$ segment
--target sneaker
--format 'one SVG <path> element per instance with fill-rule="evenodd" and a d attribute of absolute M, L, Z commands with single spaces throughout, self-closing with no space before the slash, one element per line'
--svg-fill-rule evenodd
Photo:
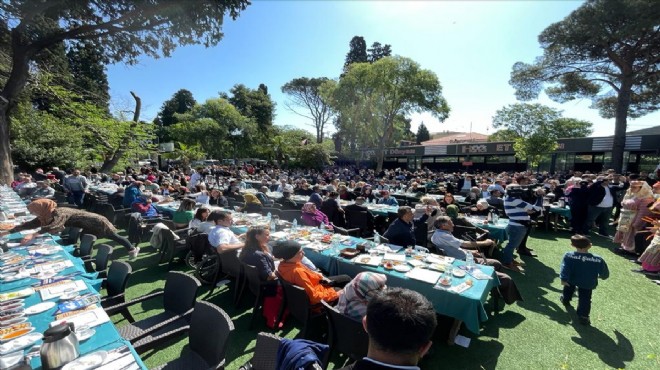
<path fill-rule="evenodd" d="M 590 318 L 588 317 L 579 317 L 578 319 L 580 324 L 587 326 L 589 326 L 591 325 Z"/>
<path fill-rule="evenodd" d="M 140 251 L 140 249 L 141 248 L 137 247 L 132 250 L 128 252 L 129 260 L 135 260 Z"/>
<path fill-rule="evenodd" d="M 524 269 L 518 266 L 513 263 L 509 264 L 502 264 L 502 267 L 508 270 L 514 271 L 515 272 L 524 273 Z"/>
<path fill-rule="evenodd" d="M 526 263 L 523 261 L 513 260 L 512 263 L 513 264 L 520 267 L 525 266 L 526 266 Z"/>
<path fill-rule="evenodd" d="M 228 284 L 229 282 L 230 284 L 230 280 L 224 279 L 222 280 L 221 280 L 216 283 L 216 287 L 218 287 L 218 288 Z"/>
<path fill-rule="evenodd" d="M 560 295 L 559 299 L 562 304 L 566 307 L 570 306 L 571 304 L 570 300 L 565 299 L 563 295 Z"/>

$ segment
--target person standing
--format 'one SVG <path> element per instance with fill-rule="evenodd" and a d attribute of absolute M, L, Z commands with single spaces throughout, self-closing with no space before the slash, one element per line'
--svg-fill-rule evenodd
<path fill-rule="evenodd" d="M 597 223 L 599 236 L 609 237 L 607 229 L 614 204 L 614 196 L 609 184 L 610 178 L 603 176 L 599 176 L 594 184 L 589 188 L 588 195 L 588 200 L 589 204 L 584 229 L 587 234 L 596 221 Z"/>
<path fill-rule="evenodd" d="M 587 237 L 578 234 L 571 237 L 571 245 L 576 248 L 576 251 L 566 253 L 563 258 L 560 269 L 560 277 L 563 287 L 563 291 L 560 300 L 565 306 L 568 306 L 576 290 L 578 291 L 578 300 L 577 313 L 580 323 L 584 325 L 590 325 L 590 317 L 592 292 L 598 284 L 598 277 L 604 280 L 609 277 L 609 272 L 607 264 L 602 257 L 592 254 L 588 252 L 591 247 L 591 242 Z"/>
<path fill-rule="evenodd" d="M 65 190 L 69 196 L 69 202 L 78 206 L 81 207 L 83 203 L 85 193 L 87 190 L 88 185 L 87 180 L 84 176 L 81 175 L 80 170 L 75 169 L 71 175 L 65 178 L 63 186 Z"/>
<path fill-rule="evenodd" d="M 542 207 L 525 202 L 522 198 L 524 192 L 519 184 L 509 184 L 506 189 L 507 194 L 504 203 L 505 212 L 509 219 L 509 223 L 506 230 L 509 239 L 507 244 L 503 251 L 502 266 L 507 269 L 518 272 L 525 272 L 521 267 L 522 263 L 513 259 L 513 252 L 520 247 L 527 233 L 527 229 L 531 226 L 531 221 L 529 213 L 536 211 L 541 211 Z"/>

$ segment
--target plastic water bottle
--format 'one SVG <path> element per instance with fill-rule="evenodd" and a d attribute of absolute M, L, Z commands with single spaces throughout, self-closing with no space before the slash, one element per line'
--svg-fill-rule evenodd
<path fill-rule="evenodd" d="M 474 258 L 472 253 L 471 252 L 467 252 L 466 255 L 466 266 L 469 271 L 471 271 L 474 267 Z"/>
<path fill-rule="evenodd" d="M 294 219 L 292 225 L 292 230 L 295 231 L 296 231 L 298 226 L 297 219 Z"/>
<path fill-rule="evenodd" d="M 497 212 L 493 212 L 492 221 L 493 219 L 493 224 L 497 225 L 499 221 L 499 214 L 498 216 Z"/>
<path fill-rule="evenodd" d="M 320 231 L 321 230 L 325 230 L 326 226 L 324 222 L 321 222 L 319 226 Z"/>
<path fill-rule="evenodd" d="M 268 212 L 266 216 L 267 220 L 270 222 L 272 220 L 272 216 L 271 212 Z"/>
<path fill-rule="evenodd" d="M 276 232 L 276 224 L 274 220 L 272 218 L 270 221 L 270 230 L 272 233 Z"/>
<path fill-rule="evenodd" d="M 380 242 L 380 236 L 378 232 L 376 230 L 374 233 L 374 242 L 376 245 L 380 244 L 381 240 Z"/>

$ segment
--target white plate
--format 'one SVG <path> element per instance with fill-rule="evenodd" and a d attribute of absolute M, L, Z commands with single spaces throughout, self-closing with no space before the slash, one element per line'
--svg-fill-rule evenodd
<path fill-rule="evenodd" d="M 80 330 L 76 333 L 77 340 L 81 342 L 88 339 L 92 337 L 96 332 L 95 330 L 91 328 L 86 328 L 88 329 Z"/>
<path fill-rule="evenodd" d="M 4 355 L 11 352 L 28 347 L 37 341 L 43 338 L 43 335 L 40 333 L 33 332 L 13 340 L 9 341 L 4 344 L 0 345 L 0 354 Z"/>
<path fill-rule="evenodd" d="M 108 351 L 98 351 L 79 358 L 65 365 L 61 370 L 86 370 L 95 368 L 101 365 L 105 360 L 108 355 Z"/>
<path fill-rule="evenodd" d="M 454 269 L 452 272 L 452 274 L 456 277 L 457 277 L 461 278 L 466 276 L 466 271 L 459 269 Z"/>
<path fill-rule="evenodd" d="M 24 312 L 28 315 L 36 314 L 44 312 L 56 306 L 55 302 L 50 301 L 48 302 L 43 302 L 30 307 L 26 308 Z"/>
<path fill-rule="evenodd" d="M 0 341 L 3 342 L 7 342 L 21 338 L 26 335 L 34 331 L 36 329 L 33 327 L 27 327 L 29 328 L 21 329 L 22 330 L 28 330 L 21 334 L 20 336 L 11 338 L 5 339 L 5 337 L 0 337 Z"/>
<path fill-rule="evenodd" d="M 14 317 L 11 319 L 3 321 L 0 322 L 0 326 L 3 327 L 9 327 L 15 324 L 21 323 L 26 321 L 27 319 L 27 317 L 23 316 L 17 316 L 19 317 Z"/>
<path fill-rule="evenodd" d="M 395 271 L 404 273 L 410 271 L 412 268 L 410 266 L 404 265 L 395 265 L 394 268 Z"/>

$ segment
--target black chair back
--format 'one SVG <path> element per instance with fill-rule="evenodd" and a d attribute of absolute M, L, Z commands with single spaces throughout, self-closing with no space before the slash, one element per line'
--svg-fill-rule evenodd
<path fill-rule="evenodd" d="M 338 226 L 334 226 L 334 232 L 338 234 L 349 236 L 358 237 L 360 236 L 360 229 L 358 228 L 350 229 L 346 229 Z"/>
<path fill-rule="evenodd" d="M 69 226 L 68 230 L 63 230 L 62 234 L 64 234 L 63 239 L 63 244 L 66 245 L 75 245 L 79 242 L 80 236 L 83 230 L 82 228 L 70 227 Z"/>
<path fill-rule="evenodd" d="M 285 302 L 291 316 L 302 323 L 304 324 L 299 334 L 301 338 L 306 338 L 307 334 L 308 323 L 313 316 L 312 311 L 312 306 L 306 292 L 303 288 L 290 283 L 280 277 L 280 283 L 282 284 L 284 291 Z"/>
<path fill-rule="evenodd" d="M 368 236 L 373 234 L 373 229 L 369 227 L 368 216 L 367 211 L 355 211 L 347 210 L 346 212 L 347 228 L 351 229 L 356 228 L 360 229 L 361 236 Z"/>
<path fill-rule="evenodd" d="M 89 234 L 83 234 L 80 238 L 80 242 L 79 251 L 80 257 L 87 257 L 91 256 L 94 245 L 97 239 L 97 237 L 93 235 Z"/>
<path fill-rule="evenodd" d="M 238 278 L 241 273 L 241 264 L 238 258 L 237 250 L 230 250 L 219 254 L 222 272 L 234 278 Z"/>
<path fill-rule="evenodd" d="M 110 297 L 125 293 L 128 281 L 132 273 L 132 267 L 128 263 L 119 261 L 113 261 L 108 271 L 107 278 L 107 287 L 106 285 L 107 292 Z"/>
<path fill-rule="evenodd" d="M 276 370 L 277 366 L 277 355 L 281 339 L 281 338 L 273 334 L 262 332 L 258 334 L 253 357 L 250 361 L 250 365 L 252 366 L 252 370 Z"/>
<path fill-rule="evenodd" d="M 280 213 L 280 218 L 287 221 L 292 222 L 293 222 L 294 218 L 299 220 L 302 214 L 303 213 L 299 210 L 281 210 Z"/>
<path fill-rule="evenodd" d="M 180 272 L 170 271 L 168 274 L 164 289 L 163 302 L 163 306 L 166 311 L 179 315 L 183 314 L 192 309 L 195 303 L 198 289 L 201 285 L 199 281 L 193 276 Z"/>
<path fill-rule="evenodd" d="M 231 334 L 234 330 L 234 326 L 232 320 L 226 312 L 215 305 L 205 301 L 199 301 L 195 303 L 190 325 L 189 340 L 190 349 L 198 355 L 213 369 L 217 368 L 224 363 L 227 346 Z"/>
<path fill-rule="evenodd" d="M 106 244 L 100 244 L 97 248 L 97 252 L 95 258 L 95 270 L 98 272 L 104 271 L 108 268 L 108 263 L 113 253 L 113 248 Z"/>
<path fill-rule="evenodd" d="M 260 278 L 259 273 L 256 267 L 248 264 L 243 264 L 243 268 L 244 274 L 248 288 L 252 294 L 253 294 L 258 298 L 261 292 L 262 282 Z"/>
<path fill-rule="evenodd" d="M 355 360 L 361 359 L 367 355 L 369 339 L 367 333 L 365 332 L 361 321 L 356 320 L 341 313 L 324 301 L 321 302 L 324 306 L 328 317 L 329 325 L 329 337 L 328 342 L 330 346 L 330 353 L 336 350 Z"/>

